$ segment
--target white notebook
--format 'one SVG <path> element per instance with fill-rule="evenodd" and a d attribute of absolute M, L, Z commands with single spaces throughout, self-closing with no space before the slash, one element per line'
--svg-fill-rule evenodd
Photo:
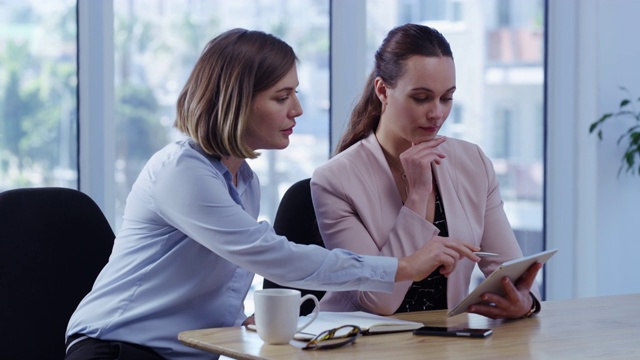
<path fill-rule="evenodd" d="M 323 331 L 339 327 L 343 325 L 356 325 L 360 327 L 363 334 L 379 334 L 392 332 L 409 331 L 425 326 L 422 323 L 391 318 L 360 311 L 350 312 L 328 312 L 322 311 L 318 313 L 318 318 L 306 328 L 295 335 L 295 339 L 300 340 L 308 340 L 314 337 Z M 298 323 L 303 324 L 307 321 L 310 315 L 300 317 Z"/>

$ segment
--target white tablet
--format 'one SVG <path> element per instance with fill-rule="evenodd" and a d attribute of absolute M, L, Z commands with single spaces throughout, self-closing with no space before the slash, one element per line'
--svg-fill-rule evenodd
<path fill-rule="evenodd" d="M 505 262 L 495 270 L 480 284 L 459 304 L 454 308 L 448 312 L 448 316 L 453 316 L 467 311 L 468 307 L 482 301 L 480 297 L 484 293 L 489 292 L 501 295 L 505 295 L 501 281 L 505 276 L 515 283 L 524 273 L 530 266 L 537 262 L 544 263 L 556 253 L 559 249 L 553 249 Z"/>

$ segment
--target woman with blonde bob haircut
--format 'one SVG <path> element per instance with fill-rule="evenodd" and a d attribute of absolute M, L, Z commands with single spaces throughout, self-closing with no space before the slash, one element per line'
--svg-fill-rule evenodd
<path fill-rule="evenodd" d="M 82 301 L 71 318 L 67 330 L 67 359 L 212 359 L 212 354 L 183 345 L 176 339 L 179 332 L 191 329 L 236 326 L 249 323 L 242 304 L 256 272 L 284 286 L 330 290 L 359 290 L 391 292 L 396 281 L 420 280 L 439 265 L 452 270 L 460 257 L 475 258 L 476 247 L 464 243 L 452 248 L 454 255 L 443 259 L 428 258 L 422 248 L 403 258 L 362 256 L 346 250 L 329 250 L 316 246 L 298 245 L 275 233 L 270 224 L 257 220 L 260 207 L 260 183 L 245 159 L 258 157 L 257 149 L 282 149 L 287 147 L 297 119 L 303 112 L 296 94 L 298 83 L 295 54 L 289 45 L 274 36 L 257 31 L 235 29 L 223 33 L 207 44 L 178 99 L 176 127 L 188 137 L 168 145 L 153 155 L 142 170 L 128 197 L 121 229 L 116 238 L 111 256 L 88 295 Z"/>
<path fill-rule="evenodd" d="M 290 46 L 273 36 L 257 32 L 236 29 L 228 32 L 228 36 L 214 39 L 205 48 L 186 83 L 178 99 L 175 127 L 197 141 L 208 154 L 222 157 L 255 158 L 259 155 L 245 144 L 242 137 L 250 117 L 254 96 L 272 86 L 285 76 L 289 70 L 295 66 L 297 58 Z"/>

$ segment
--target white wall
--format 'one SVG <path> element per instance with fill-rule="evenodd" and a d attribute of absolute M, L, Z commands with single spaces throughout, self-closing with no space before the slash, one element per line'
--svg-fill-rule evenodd
<path fill-rule="evenodd" d="M 604 141 L 599 142 L 595 136 L 588 134 L 588 126 L 603 113 L 616 110 L 622 95 L 617 86 L 622 85 L 632 90 L 636 98 L 640 96 L 640 20 L 640 0 L 549 0 L 547 92 L 547 197 L 546 230 L 547 248 L 560 247 L 560 252 L 547 264 L 547 299 L 554 299 L 608 295 L 640 292 L 640 279 L 636 262 L 640 257 L 640 208 L 640 176 L 616 175 L 624 149 L 616 145 L 616 141 L 624 126 L 610 126 L 606 128 Z"/>
<path fill-rule="evenodd" d="M 622 148 L 616 145 L 618 135 L 627 129 L 631 123 L 627 121 L 626 126 L 610 127 L 604 142 L 598 145 L 598 196 L 597 200 L 600 205 L 598 235 L 601 240 L 598 249 L 601 254 L 599 260 L 603 267 L 599 274 L 599 293 L 606 294 L 640 292 L 640 279 L 637 266 L 640 256 L 640 176 L 625 176 L 615 177 L 623 153 Z M 599 15 L 598 58 L 598 104 L 600 113 L 616 109 L 623 93 L 616 88 L 621 84 L 631 90 L 635 98 L 640 98 L 640 30 L 640 0 L 598 0 L 597 11 Z"/>

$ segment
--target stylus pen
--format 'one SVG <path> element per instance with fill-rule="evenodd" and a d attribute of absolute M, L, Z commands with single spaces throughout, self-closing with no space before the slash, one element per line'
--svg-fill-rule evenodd
<path fill-rule="evenodd" d="M 474 252 L 474 254 L 480 257 L 486 257 L 499 256 L 499 254 L 488 252 Z"/>

